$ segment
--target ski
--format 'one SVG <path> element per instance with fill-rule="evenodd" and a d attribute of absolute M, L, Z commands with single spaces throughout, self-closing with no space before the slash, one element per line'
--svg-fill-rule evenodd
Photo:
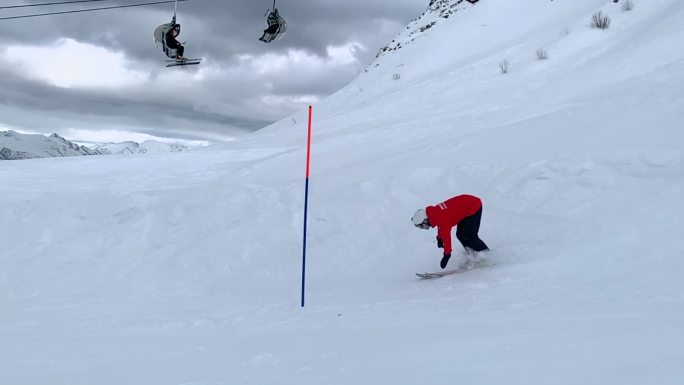
<path fill-rule="evenodd" d="M 178 61 L 180 60 L 170 60 L 166 62 L 170 63 L 165 66 L 167 67 L 186 66 L 193 65 L 197 65 L 201 63 L 201 59 L 197 58 L 199 59 L 189 59 Z"/>
<path fill-rule="evenodd" d="M 449 275 L 462 273 L 478 268 L 489 266 L 489 263 L 485 260 L 475 260 L 473 261 L 469 260 L 463 263 L 454 269 L 438 272 L 414 273 L 419 277 L 424 280 L 435 279 L 443 277 Z"/>

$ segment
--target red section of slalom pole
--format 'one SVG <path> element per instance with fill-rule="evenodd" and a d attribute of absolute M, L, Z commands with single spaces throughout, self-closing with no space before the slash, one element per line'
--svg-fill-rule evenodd
<path fill-rule="evenodd" d="M 302 270 L 301 297 L 301 307 L 305 306 L 306 260 L 307 240 L 307 229 L 308 207 L 308 195 L 309 187 L 310 165 L 311 147 L 312 125 L 312 106 L 309 106 L 308 125 L 306 167 L 305 176 L 305 192 L 304 213 L 303 236 L 303 247 Z"/>
<path fill-rule="evenodd" d="M 310 175 L 310 162 L 311 148 L 312 126 L 312 106 L 309 106 L 308 115 L 308 129 L 307 148 L 306 167 L 306 171 L 305 175 L 307 179 Z"/>

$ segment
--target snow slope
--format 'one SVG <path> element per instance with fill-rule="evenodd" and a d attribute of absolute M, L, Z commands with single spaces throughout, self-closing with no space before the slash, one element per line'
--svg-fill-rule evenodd
<path fill-rule="evenodd" d="M 684 345 L 683 220 L 684 165 L 682 161 L 684 102 L 684 3 L 677 0 L 635 1 L 635 10 L 625 13 L 610 1 L 483 0 L 443 18 L 429 11 L 394 40 L 411 42 L 383 55 L 347 87 L 314 107 L 314 145 L 310 196 L 307 307 L 299 309 L 299 297 L 306 111 L 232 143 L 179 154 L 70 158 L 0 163 L 0 384 L 27 384 L 403 384 L 460 382 L 475 384 L 680 384 L 684 378 Z M 485 203 L 481 235 L 493 250 L 487 267 L 433 281 L 418 281 L 413 272 L 437 270 L 441 252 L 434 244 L 434 231 L 415 230 L 409 220 L 416 209 L 460 193 L 480 195 Z M 588 27 L 591 15 L 601 9 L 612 17 L 612 27 L 604 32 Z M 549 60 L 539 61 L 534 55 L 539 48 L 547 49 Z M 503 59 L 512 64 L 508 75 L 498 72 Z M 430 20 L 438 21 L 425 32 L 413 33 Z"/>

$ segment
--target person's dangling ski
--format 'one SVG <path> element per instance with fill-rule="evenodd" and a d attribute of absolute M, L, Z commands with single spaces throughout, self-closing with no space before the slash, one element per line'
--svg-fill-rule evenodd
<path fill-rule="evenodd" d="M 416 228 L 427 229 L 434 227 L 438 227 L 437 242 L 438 247 L 444 249 L 440 265 L 442 269 L 446 268 L 452 252 L 451 229 L 457 225 L 457 237 L 468 254 L 490 250 L 487 246 L 478 236 L 482 212 L 482 203 L 479 198 L 471 195 L 459 195 L 437 205 L 417 210 L 411 219 Z"/>

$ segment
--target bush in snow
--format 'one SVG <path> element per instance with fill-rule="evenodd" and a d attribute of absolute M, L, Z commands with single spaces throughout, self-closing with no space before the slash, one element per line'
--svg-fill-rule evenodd
<path fill-rule="evenodd" d="M 394 81 L 395 80 L 400 80 L 401 78 L 400 74 L 398 73 L 394 73 L 392 77 Z"/>
<path fill-rule="evenodd" d="M 623 1 L 622 5 L 622 9 L 624 12 L 628 12 L 634 9 L 634 5 L 633 1 L 629 0 L 625 0 L 627 1 Z"/>
<path fill-rule="evenodd" d="M 548 54 L 546 50 L 544 49 L 539 49 L 536 51 L 536 55 L 539 61 L 540 60 L 544 60 L 548 58 Z"/>
<path fill-rule="evenodd" d="M 604 30 L 609 28 L 611 21 L 611 20 L 608 16 L 603 14 L 603 12 L 599 11 L 599 12 L 592 15 L 592 19 L 591 26 L 594 28 L 602 29 Z"/>
<path fill-rule="evenodd" d="M 510 64 L 508 60 L 505 60 L 499 63 L 499 65 L 500 69 L 502 74 L 507 74 L 510 68 Z"/>

